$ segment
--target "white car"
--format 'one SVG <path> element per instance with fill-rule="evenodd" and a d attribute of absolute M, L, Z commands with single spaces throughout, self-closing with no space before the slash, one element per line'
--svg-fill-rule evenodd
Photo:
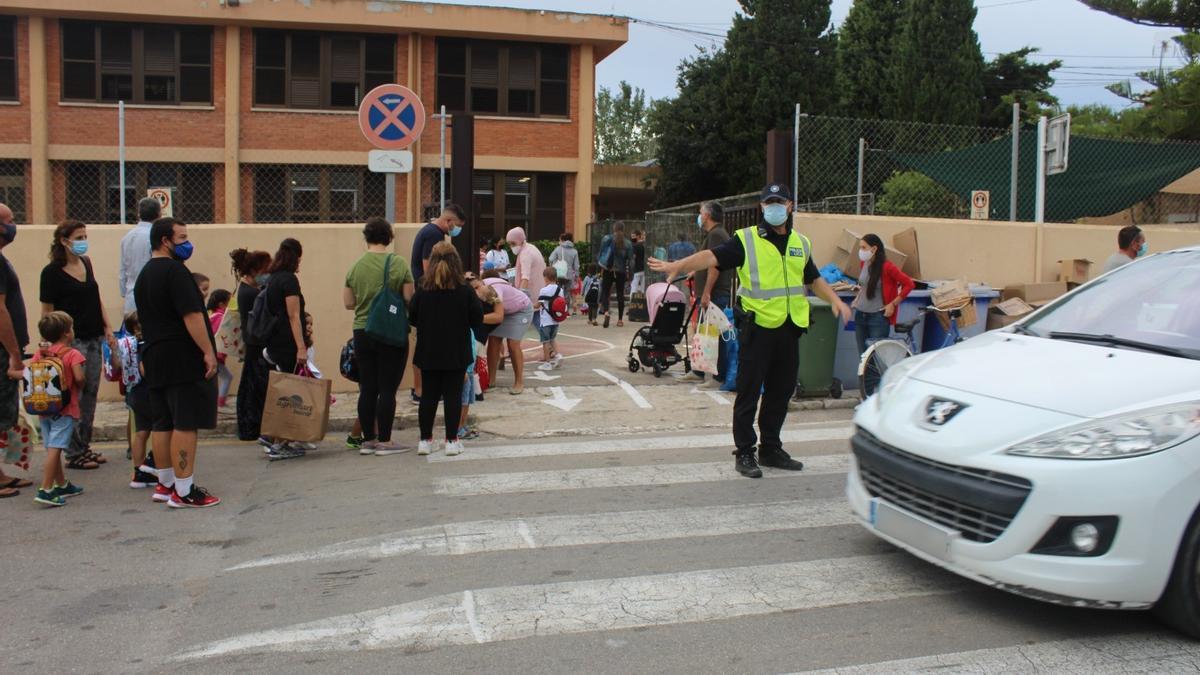
<path fill-rule="evenodd" d="M 1149 256 L 1086 284 L 1013 326 L 976 337 L 949 349 L 905 359 L 887 370 L 876 394 L 858 408 L 847 494 L 858 520 L 875 535 L 927 561 L 979 582 L 1040 600 L 1074 606 L 1119 609 L 1154 608 L 1166 622 L 1196 638 L 1200 633 L 1200 247 Z"/>

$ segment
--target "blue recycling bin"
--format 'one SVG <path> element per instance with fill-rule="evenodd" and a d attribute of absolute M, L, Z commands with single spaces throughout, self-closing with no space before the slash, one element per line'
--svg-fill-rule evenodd
<path fill-rule="evenodd" d="M 839 331 L 834 363 L 834 377 L 842 381 L 848 389 L 857 389 L 858 369 L 860 360 L 855 335 L 855 323 L 851 320 Z M 925 334 L 924 323 L 928 323 L 920 310 L 930 304 L 930 292 L 926 290 L 915 290 L 899 305 L 897 321 L 901 323 L 917 320 L 912 333 L 919 352 L 923 346 Z M 848 306 L 855 300 L 856 292 L 842 292 L 838 295 Z M 936 318 L 929 321 L 936 323 Z"/>
<path fill-rule="evenodd" d="M 960 335 L 965 339 L 977 336 L 985 332 L 989 307 L 992 301 L 1000 296 L 1000 292 L 987 286 L 971 286 L 970 290 L 975 304 L 976 314 L 976 322 L 969 326 L 959 325 Z M 925 322 L 925 332 L 922 351 L 930 351 L 941 349 L 946 339 L 947 332 L 936 317 L 930 317 Z"/>

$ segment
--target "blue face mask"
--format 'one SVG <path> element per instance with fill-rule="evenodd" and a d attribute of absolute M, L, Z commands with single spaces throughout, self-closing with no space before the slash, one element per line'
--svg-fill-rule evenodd
<path fill-rule="evenodd" d="M 264 286 L 268 282 L 269 278 L 269 274 L 264 274 L 255 275 L 255 283 L 260 286 Z"/>
<path fill-rule="evenodd" d="M 450 234 L 451 237 L 456 237 L 460 235 L 462 231 L 462 226 L 456 226 L 451 229 Z"/>
<path fill-rule="evenodd" d="M 1137 252 L 1136 257 L 1143 257 L 1148 251 L 1148 244 L 1145 242 L 1143 242 Z"/>
<path fill-rule="evenodd" d="M 194 251 L 194 247 L 191 241 L 186 241 L 182 243 L 174 245 L 172 250 L 175 257 L 180 261 L 186 261 L 191 257 Z"/>
<path fill-rule="evenodd" d="M 787 220 L 787 207 L 783 204 L 773 203 L 765 206 L 763 210 L 764 218 L 768 224 L 778 227 L 784 224 Z"/>
<path fill-rule="evenodd" d="M 89 245 L 87 240 L 75 240 L 70 243 L 72 252 L 77 256 L 83 256 L 88 252 Z"/>
<path fill-rule="evenodd" d="M 702 215 L 698 214 L 696 218 L 696 223 L 698 227 L 699 228 L 703 229 L 703 224 Z"/>

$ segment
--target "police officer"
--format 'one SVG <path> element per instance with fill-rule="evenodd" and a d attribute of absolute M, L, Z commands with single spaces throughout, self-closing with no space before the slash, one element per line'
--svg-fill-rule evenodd
<path fill-rule="evenodd" d="M 792 228 L 792 200 L 787 186 L 772 182 L 763 189 L 760 200 L 763 219 L 759 225 L 738 230 L 728 241 L 714 249 L 701 252 L 671 263 L 650 258 L 649 269 L 666 273 L 669 279 L 714 266 L 722 270 L 736 268 L 740 285 L 735 312 L 738 320 L 739 338 L 737 385 L 733 422 L 735 469 L 751 479 L 763 476 L 759 465 L 799 471 L 804 465 L 783 451 L 780 433 L 797 379 L 799 360 L 797 341 L 809 326 L 809 307 L 805 286 L 830 303 L 835 316 L 848 321 L 851 312 L 820 275 L 811 258 L 811 242 Z M 755 434 L 752 423 L 761 398 L 759 425 L 760 439 Z"/>

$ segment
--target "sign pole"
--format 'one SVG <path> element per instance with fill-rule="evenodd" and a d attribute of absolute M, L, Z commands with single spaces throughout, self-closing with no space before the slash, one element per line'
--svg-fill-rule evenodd
<path fill-rule="evenodd" d="M 1035 246 L 1035 281 L 1041 284 L 1043 276 L 1044 238 L 1044 216 L 1046 193 L 1046 144 L 1048 120 L 1044 115 L 1038 119 L 1036 152 L 1037 150 L 1037 157 L 1035 209 L 1036 235 Z"/>
<path fill-rule="evenodd" d="M 125 111 L 124 100 L 118 102 L 118 117 L 119 171 L 119 212 L 120 224 L 126 224 L 126 205 L 125 182 Z"/>
<path fill-rule="evenodd" d="M 440 150 L 440 194 L 439 209 L 444 210 L 446 203 L 445 189 L 446 167 L 446 108 L 443 104 L 440 109 L 440 141 L 441 145 Z"/>
<path fill-rule="evenodd" d="M 798 191 L 799 173 L 798 169 L 799 151 L 799 136 L 801 109 L 799 102 L 795 106 L 792 157 L 792 196 L 794 204 L 798 202 Z"/>
<path fill-rule="evenodd" d="M 390 222 L 395 222 L 397 197 L 396 173 L 410 173 L 413 168 L 413 154 L 407 149 L 419 139 L 425 125 L 425 109 L 418 96 L 408 88 L 397 84 L 383 84 L 372 89 L 360 102 L 358 117 L 359 127 L 366 140 L 378 149 L 368 152 L 368 168 L 373 172 L 385 174 L 385 217 Z"/>
<path fill-rule="evenodd" d="M 1018 197 L 1019 146 L 1020 103 L 1014 103 L 1012 110 L 1012 149 L 1010 185 L 1010 201 L 1009 220 L 1014 223 L 1017 219 Z"/>
<path fill-rule="evenodd" d="M 859 138 L 858 143 L 857 179 L 856 196 L 856 215 L 862 215 L 862 202 L 864 178 L 864 159 L 866 146 L 866 142 L 864 138 Z"/>
<path fill-rule="evenodd" d="M 396 212 L 396 173 L 387 173 L 385 176 L 385 216 L 389 223 L 394 223 Z"/>

